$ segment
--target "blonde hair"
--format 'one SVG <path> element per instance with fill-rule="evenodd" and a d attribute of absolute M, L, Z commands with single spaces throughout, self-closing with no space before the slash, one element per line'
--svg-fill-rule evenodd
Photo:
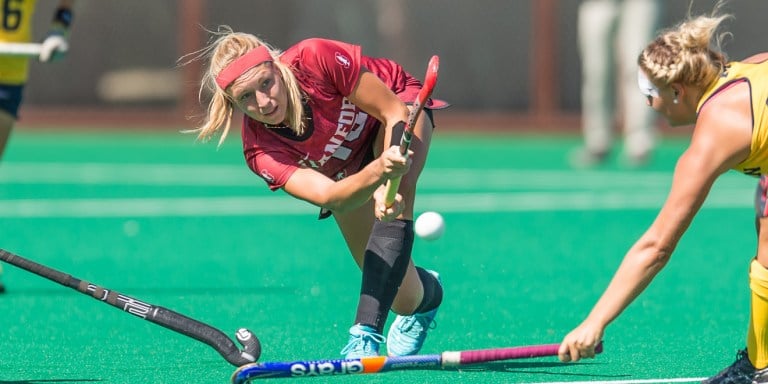
<path fill-rule="evenodd" d="M 712 83 L 722 72 L 727 62 L 727 56 L 722 51 L 721 46 L 723 38 L 731 34 L 725 33 L 716 36 L 716 31 L 723 21 L 733 16 L 726 14 L 718 15 L 719 10 L 725 2 L 720 0 L 711 14 L 694 17 L 689 14 L 688 18 L 674 27 L 661 32 L 656 39 L 643 50 L 638 59 L 638 65 L 654 83 L 665 85 L 676 83 L 694 86 L 705 87 Z"/>
<path fill-rule="evenodd" d="M 251 34 L 235 32 L 228 26 L 220 26 L 216 32 L 209 31 L 212 35 L 209 45 L 199 51 L 183 57 L 192 56 L 186 63 L 200 59 L 207 59 L 208 66 L 203 75 L 198 96 L 202 102 L 202 94 L 207 91 L 212 95 L 208 104 L 206 117 L 203 122 L 198 128 L 185 131 L 191 133 L 197 133 L 197 140 L 206 141 L 211 139 L 217 131 L 222 130 L 218 145 L 223 143 L 229 131 L 235 104 L 229 93 L 219 87 L 216 83 L 216 78 L 223 69 L 235 60 L 258 46 L 266 46 L 274 60 L 266 65 L 273 65 L 279 72 L 287 90 L 288 98 L 287 117 L 288 125 L 293 132 L 300 136 L 304 131 L 304 123 L 302 117 L 304 112 L 302 102 L 303 94 L 296 77 L 289 66 L 280 62 L 278 58 L 282 52 L 272 47 L 261 39 Z"/>

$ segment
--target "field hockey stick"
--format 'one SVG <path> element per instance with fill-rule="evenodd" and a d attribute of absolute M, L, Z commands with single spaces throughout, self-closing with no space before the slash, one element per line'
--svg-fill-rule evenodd
<path fill-rule="evenodd" d="M 0 248 L 0 260 L 76 290 L 82 293 L 109 304 L 126 312 L 207 344 L 212 347 L 234 366 L 240 366 L 257 361 L 261 353 L 261 345 L 255 334 L 243 327 L 236 332 L 236 339 L 243 347 L 242 351 L 235 345 L 230 338 L 220 331 L 208 325 L 163 307 L 153 305 L 73 277 L 69 275 L 29 260 L 4 250 Z"/>
<path fill-rule="evenodd" d="M 306 377 L 377 373 L 389 371 L 411 369 L 432 369 L 456 367 L 472 364 L 485 363 L 497 361 L 552 356 L 558 355 L 559 344 L 549 344 L 518 347 L 459 351 L 447 351 L 440 354 L 426 355 L 398 356 L 390 357 L 382 356 L 347 359 L 304 361 L 251 363 L 237 369 L 232 376 L 232 384 L 246 384 L 258 379 L 296 377 Z M 595 349 L 596 353 L 602 353 L 602 342 Z"/>
<path fill-rule="evenodd" d="M 437 81 L 439 66 L 439 57 L 435 54 L 429 60 L 425 77 L 424 82 L 410 111 L 408 117 L 401 139 L 399 147 L 400 153 L 407 158 L 413 134 L 414 127 L 416 122 L 433 91 Z M 401 181 L 401 177 L 390 179 L 387 184 L 387 189 L 385 197 L 385 203 L 387 207 L 391 207 L 395 199 Z"/>
<path fill-rule="evenodd" d="M 0 43 L 0 56 L 7 56 L 30 57 L 39 57 L 42 50 L 42 44 L 36 43 Z"/>

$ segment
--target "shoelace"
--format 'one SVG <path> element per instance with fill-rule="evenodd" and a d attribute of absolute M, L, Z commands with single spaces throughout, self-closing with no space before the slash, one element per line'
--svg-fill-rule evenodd
<path fill-rule="evenodd" d="M 380 344 L 386 343 L 384 336 L 376 333 L 368 332 L 361 332 L 359 335 L 353 335 L 354 339 L 351 339 L 347 345 L 342 349 L 341 354 L 345 355 L 353 350 L 360 349 L 364 351 L 370 350 L 370 346 L 371 342 L 376 342 Z"/>
<path fill-rule="evenodd" d="M 406 318 L 402 323 L 400 328 L 402 333 L 411 336 L 417 336 L 422 329 L 433 329 L 436 327 L 436 322 L 433 318 L 425 327 L 426 320 L 426 316 L 413 315 Z M 421 329 L 415 329 L 414 324 L 418 324 L 421 328 Z"/>

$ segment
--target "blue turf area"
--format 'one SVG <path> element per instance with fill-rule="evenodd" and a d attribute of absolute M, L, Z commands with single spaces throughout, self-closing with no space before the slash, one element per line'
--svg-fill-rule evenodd
<path fill-rule="evenodd" d="M 279 192 L 273 193 L 244 164 L 236 134 L 218 151 L 215 144 L 195 143 L 192 136 L 175 133 L 19 130 L 15 132 L 0 169 L 0 247 L 74 276 L 181 313 L 218 328 L 233 338 L 236 328 L 249 327 L 263 343 L 262 361 L 338 358 L 353 319 L 360 277 L 332 220 L 316 221 L 317 209 Z M 602 291 L 626 251 L 651 222 L 665 198 L 675 160 L 685 147 L 684 139 L 666 138 L 648 168 L 629 170 L 617 160 L 595 170 L 572 170 L 566 163 L 567 152 L 578 144 L 577 137 L 481 136 L 437 134 L 421 182 L 417 211 L 434 210 L 444 214 L 447 226 L 445 237 L 433 242 L 417 240 L 413 253 L 417 263 L 440 272 L 445 288 L 445 300 L 423 352 L 556 343 L 585 316 Z M 755 180 L 731 173 L 722 176 L 667 267 L 646 292 L 606 331 L 605 352 L 596 359 L 565 365 L 553 357 L 492 363 L 456 369 L 400 371 L 374 375 L 305 379 L 307 383 L 634 383 L 689 382 L 715 373 L 732 362 L 744 342 L 749 310 L 747 268 L 755 247 L 752 201 Z M 4 264 L 3 278 L 9 291 L 0 298 L 0 383 L 227 383 L 234 368 L 208 346 L 135 317 L 25 271 Z"/>

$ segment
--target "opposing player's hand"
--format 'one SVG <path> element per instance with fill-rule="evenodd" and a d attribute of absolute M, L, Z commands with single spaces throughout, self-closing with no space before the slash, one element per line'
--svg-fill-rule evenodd
<path fill-rule="evenodd" d="M 379 160 L 382 167 L 382 175 L 387 179 L 393 179 L 401 176 L 408 172 L 411 162 L 412 151 L 409 151 L 408 159 L 401 154 L 398 146 L 391 146 L 380 155 Z"/>
<path fill-rule="evenodd" d="M 599 326 L 593 325 L 585 321 L 578 327 L 570 332 L 563 340 L 558 351 L 558 357 L 563 362 L 575 362 L 583 358 L 594 358 L 595 354 L 595 349 L 598 343 L 602 340 L 603 334 L 603 328 Z"/>
<path fill-rule="evenodd" d="M 43 41 L 41 45 L 41 51 L 38 59 L 41 62 L 48 62 L 60 60 L 65 56 L 69 48 L 67 40 L 62 33 L 50 33 Z"/>
<path fill-rule="evenodd" d="M 373 196 L 374 200 L 375 217 L 379 220 L 384 221 L 391 221 L 393 220 L 402 213 L 406 205 L 401 194 L 396 194 L 391 206 L 387 207 L 386 201 L 386 186 L 381 186 L 375 191 Z"/>

